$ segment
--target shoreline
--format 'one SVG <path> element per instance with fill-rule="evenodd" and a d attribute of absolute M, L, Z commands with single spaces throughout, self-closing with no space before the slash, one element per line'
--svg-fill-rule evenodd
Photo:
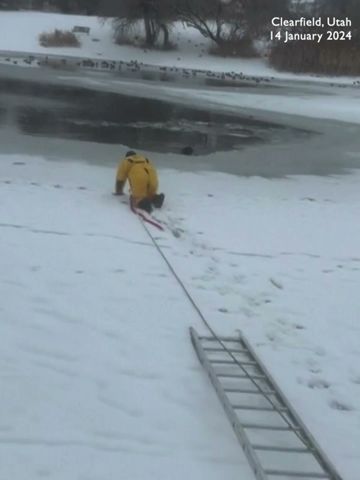
<path fill-rule="evenodd" d="M 158 75 L 160 81 L 170 81 L 174 78 L 189 81 L 193 80 L 221 82 L 230 86 L 241 86 L 247 83 L 255 85 L 262 84 L 272 84 L 280 82 L 290 82 L 295 85 L 305 83 L 317 85 L 325 85 L 360 88 L 360 77 L 332 76 L 324 76 L 317 74 L 295 74 L 291 72 L 279 71 L 274 70 L 266 74 L 247 74 L 230 70 L 219 71 L 214 69 L 194 68 L 186 66 L 166 66 L 161 64 L 147 63 L 135 60 L 115 60 L 109 57 L 100 57 L 69 55 L 53 52 L 49 53 L 0 50 L 0 64 L 36 68 L 43 67 L 65 72 L 90 71 L 106 73 L 143 74 L 145 80 L 153 80 L 152 75 Z"/>

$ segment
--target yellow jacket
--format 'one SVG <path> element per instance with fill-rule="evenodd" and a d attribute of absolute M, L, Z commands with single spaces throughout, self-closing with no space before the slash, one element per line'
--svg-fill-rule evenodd
<path fill-rule="evenodd" d="M 145 157 L 138 154 L 136 154 L 125 158 L 120 162 L 117 171 L 116 176 L 117 192 L 120 188 L 121 193 L 126 181 L 128 180 L 130 185 L 131 195 L 136 202 L 144 198 L 152 198 L 157 193 L 158 185 L 158 179 L 156 170 L 153 164 Z"/>
<path fill-rule="evenodd" d="M 125 183 L 129 176 L 130 172 L 135 165 L 140 166 L 143 168 L 146 167 L 154 168 L 150 161 L 142 155 L 136 154 L 125 158 L 119 163 L 116 176 L 116 181 L 120 181 Z"/>

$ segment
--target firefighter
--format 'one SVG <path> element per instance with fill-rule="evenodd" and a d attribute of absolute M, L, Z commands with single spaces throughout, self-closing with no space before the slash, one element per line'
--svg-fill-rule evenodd
<path fill-rule="evenodd" d="M 153 164 L 145 157 L 131 150 L 126 153 L 125 157 L 119 164 L 116 175 L 115 194 L 122 195 L 125 184 L 128 179 L 130 187 L 130 202 L 132 206 L 144 210 L 150 214 L 154 208 L 161 208 L 165 195 L 162 193 L 158 194 L 158 179 L 157 172 Z"/>

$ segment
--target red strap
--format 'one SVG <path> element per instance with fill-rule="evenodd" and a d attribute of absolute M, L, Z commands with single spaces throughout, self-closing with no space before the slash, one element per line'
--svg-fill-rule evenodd
<path fill-rule="evenodd" d="M 132 199 L 130 197 L 130 207 L 133 213 L 137 214 L 142 220 L 154 226 L 160 230 L 164 231 L 164 228 L 157 222 L 149 218 L 145 215 L 138 209 L 135 207 L 134 207 Z"/>

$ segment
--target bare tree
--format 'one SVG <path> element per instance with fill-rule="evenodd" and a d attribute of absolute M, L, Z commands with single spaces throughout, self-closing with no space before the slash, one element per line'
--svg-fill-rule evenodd
<path fill-rule="evenodd" d="M 324 15 L 334 16 L 340 19 L 347 17 L 352 21 L 352 30 L 354 34 L 358 37 L 360 34 L 360 4 L 359 0 L 318 0 L 317 4 L 318 3 Z"/>
<path fill-rule="evenodd" d="M 206 37 L 211 39 L 219 45 L 224 42 L 230 39 L 241 38 L 252 38 L 263 33 L 271 24 L 271 17 L 278 15 L 285 15 L 288 11 L 288 6 L 289 0 L 174 0 L 174 6 L 178 19 L 187 25 L 195 28 Z"/>
<path fill-rule="evenodd" d="M 230 3 L 219 0 L 174 0 L 173 7 L 175 12 L 176 18 L 188 26 L 197 29 L 203 36 L 212 40 L 219 45 L 225 40 L 226 34 L 226 28 L 227 22 L 231 19 L 227 15 Z"/>
<path fill-rule="evenodd" d="M 145 44 L 150 47 L 153 47 L 159 36 L 160 32 L 163 32 L 163 43 L 166 48 L 169 44 L 169 30 L 168 25 L 174 18 L 174 13 L 171 4 L 168 0 L 104 0 L 102 4 L 102 11 L 104 15 L 117 17 L 116 26 L 118 30 L 130 30 L 135 24 L 141 20 L 144 24 L 145 36 Z"/>
<path fill-rule="evenodd" d="M 279 16 L 286 17 L 289 13 L 289 0 L 235 0 L 234 3 L 237 4 L 238 8 L 242 15 L 246 30 L 248 36 L 253 38 L 266 33 L 271 27 L 271 21 L 273 17 Z"/>

